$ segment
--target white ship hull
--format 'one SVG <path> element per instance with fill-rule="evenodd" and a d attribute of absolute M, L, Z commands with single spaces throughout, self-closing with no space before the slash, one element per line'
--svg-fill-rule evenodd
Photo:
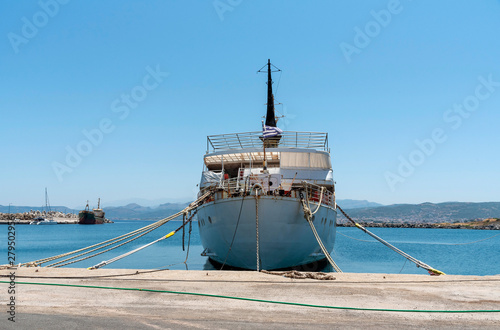
<path fill-rule="evenodd" d="M 258 196 L 258 222 L 259 268 L 268 270 L 286 268 L 302 265 L 321 260 L 325 258 L 304 215 L 302 204 L 298 198 L 277 196 Z M 257 269 L 257 234 L 256 199 L 254 195 L 216 200 L 200 206 L 198 213 L 198 221 L 201 240 L 207 256 L 219 263 L 235 267 L 253 270 Z M 322 204 L 314 217 L 313 223 L 320 237 L 328 252 L 333 251 L 336 229 L 336 211 L 333 207 Z M 309 205 L 313 211 L 318 207 L 316 202 Z"/>

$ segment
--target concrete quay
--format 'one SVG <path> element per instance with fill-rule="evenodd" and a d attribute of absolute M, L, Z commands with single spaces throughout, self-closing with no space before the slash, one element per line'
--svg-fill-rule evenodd
<path fill-rule="evenodd" d="M 0 224 L 4 224 L 5 225 L 13 223 L 16 225 L 28 225 L 33 221 L 32 219 L 26 220 L 25 219 L 19 220 L 21 219 L 14 220 L 0 219 Z M 79 219 L 77 218 L 54 217 L 53 220 L 54 220 L 59 224 L 78 224 Z"/>
<path fill-rule="evenodd" d="M 0 270 L 1 281 L 9 281 L 9 274 L 15 272 L 15 319 L 15 323 L 7 320 L 9 315 L 2 312 L 1 329 L 132 329 L 143 328 L 166 329 L 192 328 L 199 329 L 255 329 L 259 328 L 300 329 L 309 328 L 328 329 L 337 328 L 358 329 L 362 328 L 379 329 L 396 328 L 403 329 L 468 329 L 472 328 L 497 329 L 500 321 L 500 276 L 445 276 L 343 273 L 334 275 L 335 280 L 292 279 L 281 276 L 247 271 L 188 271 L 170 270 L 158 271 L 115 269 L 92 270 L 68 268 L 20 268 Z M 412 312 L 352 310 L 281 304 L 185 294 L 78 287 L 26 284 L 21 282 L 161 290 L 218 295 L 314 305 L 382 309 L 412 310 Z M 416 310 L 474 311 L 481 310 L 497 310 L 497 312 L 444 313 L 416 312 Z M 7 294 L 9 283 L 0 283 L 4 310 L 9 298 Z"/>

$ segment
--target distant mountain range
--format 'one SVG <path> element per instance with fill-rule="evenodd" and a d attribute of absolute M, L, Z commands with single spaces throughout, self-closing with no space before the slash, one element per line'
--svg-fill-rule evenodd
<path fill-rule="evenodd" d="M 398 204 L 385 206 L 351 209 L 345 212 L 357 221 L 364 222 L 395 222 L 418 223 L 429 223 L 456 222 L 477 219 L 496 218 L 500 218 L 500 202 L 469 203 L 463 202 L 444 202 L 446 203 Z M 345 217 L 339 215 L 339 220 Z"/>
<path fill-rule="evenodd" d="M 181 197 L 177 198 L 167 198 L 155 199 L 133 198 L 108 201 L 105 202 L 106 206 L 111 206 L 118 207 L 127 205 L 132 204 L 138 204 L 142 206 L 155 208 L 163 204 L 171 203 L 172 204 L 181 204 L 189 200 L 189 197 Z"/>
<path fill-rule="evenodd" d="M 106 213 L 106 218 L 113 220 L 125 219 L 130 220 L 158 220 L 167 217 L 180 211 L 190 204 L 187 202 L 185 203 L 165 203 L 160 205 L 156 207 L 142 206 L 135 203 L 131 203 L 124 206 L 102 208 Z"/>
<path fill-rule="evenodd" d="M 363 200 L 356 200 L 347 199 L 336 201 L 351 217 L 360 222 L 390 222 L 423 223 L 457 222 L 477 219 L 500 218 L 500 202 L 473 203 L 455 202 L 439 203 L 405 204 L 383 205 Z M 113 220 L 157 220 L 173 214 L 185 208 L 189 203 L 165 203 L 155 207 L 147 206 L 142 206 L 136 203 L 130 203 L 124 206 L 105 207 L 106 218 Z M 23 206 L 11 206 L 11 213 L 19 213 L 42 209 L 41 207 Z M 66 213 L 77 213 L 81 210 L 72 209 L 62 206 L 52 206 L 51 209 Z M 8 206 L 0 205 L 0 213 L 8 213 Z M 346 222 L 345 218 L 339 213 L 338 222 Z"/>
<path fill-rule="evenodd" d="M 382 204 L 366 201 L 368 200 L 363 200 L 343 199 L 339 199 L 338 198 L 337 203 L 343 209 L 348 209 L 365 208 L 369 208 L 383 206 Z"/>
<path fill-rule="evenodd" d="M 42 211 L 45 210 L 45 206 L 17 206 L 11 205 L 10 208 L 10 212 L 13 213 L 21 213 L 28 212 L 31 210 L 38 210 Z M 64 213 L 77 213 L 80 211 L 75 209 L 69 208 L 65 206 L 50 206 L 50 210 L 53 211 L 58 211 Z M 9 211 L 9 206 L 6 206 L 0 205 L 0 213 L 8 213 Z"/>

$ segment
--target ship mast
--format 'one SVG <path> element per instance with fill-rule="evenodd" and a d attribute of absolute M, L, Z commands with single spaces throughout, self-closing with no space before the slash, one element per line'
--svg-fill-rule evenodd
<path fill-rule="evenodd" d="M 277 127 L 276 122 L 275 112 L 274 99 L 272 87 L 273 82 L 272 79 L 272 72 L 278 72 L 282 71 L 270 63 L 270 59 L 268 59 L 268 63 L 261 68 L 258 72 L 268 73 L 268 77 L 267 84 L 268 85 L 267 94 L 267 108 L 265 126 Z M 261 70 L 267 66 L 267 71 Z M 274 71 L 271 68 L 271 64 L 275 69 Z"/>
<path fill-rule="evenodd" d="M 263 123 L 263 131 L 266 131 L 267 127 L 272 127 L 276 129 L 274 130 L 279 130 L 276 125 L 275 109 L 274 104 L 274 98 L 272 90 L 272 72 L 270 59 L 268 58 L 267 67 L 267 71 L 261 70 L 266 67 L 266 64 L 257 72 L 267 72 L 268 76 L 267 85 L 268 85 L 267 96 L 267 107 L 265 127 Z M 263 143 L 263 172 L 268 174 L 267 167 L 266 152 L 266 148 L 276 148 L 281 138 L 280 131 L 276 131 L 276 133 L 267 137 L 265 133 L 260 138 Z M 273 65 L 276 70 L 273 72 L 282 71 Z"/>
<path fill-rule="evenodd" d="M 268 84 L 267 95 L 267 108 L 265 126 L 262 127 L 265 132 L 265 127 L 271 127 L 276 128 L 276 133 L 271 136 L 264 137 L 265 135 L 259 138 L 263 141 L 264 153 L 264 162 L 263 166 L 265 171 L 267 169 L 267 165 L 266 158 L 265 148 L 273 148 L 277 147 L 281 138 L 280 131 L 277 127 L 276 122 L 274 99 L 272 88 L 273 81 L 272 80 L 272 72 L 277 72 L 282 71 L 271 63 L 269 58 L 267 64 L 262 67 L 258 72 L 266 72 L 268 75 L 267 86 Z M 267 65 L 267 71 L 262 71 Z M 273 66 L 275 70 L 272 70 L 271 66 Z"/>
<path fill-rule="evenodd" d="M 266 123 L 264 123 L 268 126 L 276 127 L 275 111 L 274 104 L 274 97 L 272 91 L 272 85 L 271 66 L 270 59 L 268 59 L 267 68 L 268 66 L 268 79 L 267 83 L 268 87 L 267 98 L 267 104 Z"/>

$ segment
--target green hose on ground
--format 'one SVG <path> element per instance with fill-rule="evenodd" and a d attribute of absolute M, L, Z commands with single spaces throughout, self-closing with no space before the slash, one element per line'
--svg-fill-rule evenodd
<path fill-rule="evenodd" d="M 131 288 L 110 287 L 83 285 L 70 284 L 50 283 L 20 282 L 16 282 L 16 284 L 33 285 L 58 286 L 66 287 L 89 288 L 98 289 L 115 290 L 138 291 L 175 294 L 186 295 L 203 296 L 207 297 L 240 300 L 265 303 L 289 305 L 307 307 L 345 310 L 367 311 L 390 312 L 398 312 L 421 313 L 498 313 L 500 310 L 413 310 L 393 309 L 371 308 L 343 307 L 336 306 L 318 305 L 299 303 L 277 301 L 249 298 L 228 296 L 209 294 L 185 292 L 178 291 L 160 290 L 149 289 Z M 0 283 L 11 283 L 8 281 L 0 281 Z"/>

